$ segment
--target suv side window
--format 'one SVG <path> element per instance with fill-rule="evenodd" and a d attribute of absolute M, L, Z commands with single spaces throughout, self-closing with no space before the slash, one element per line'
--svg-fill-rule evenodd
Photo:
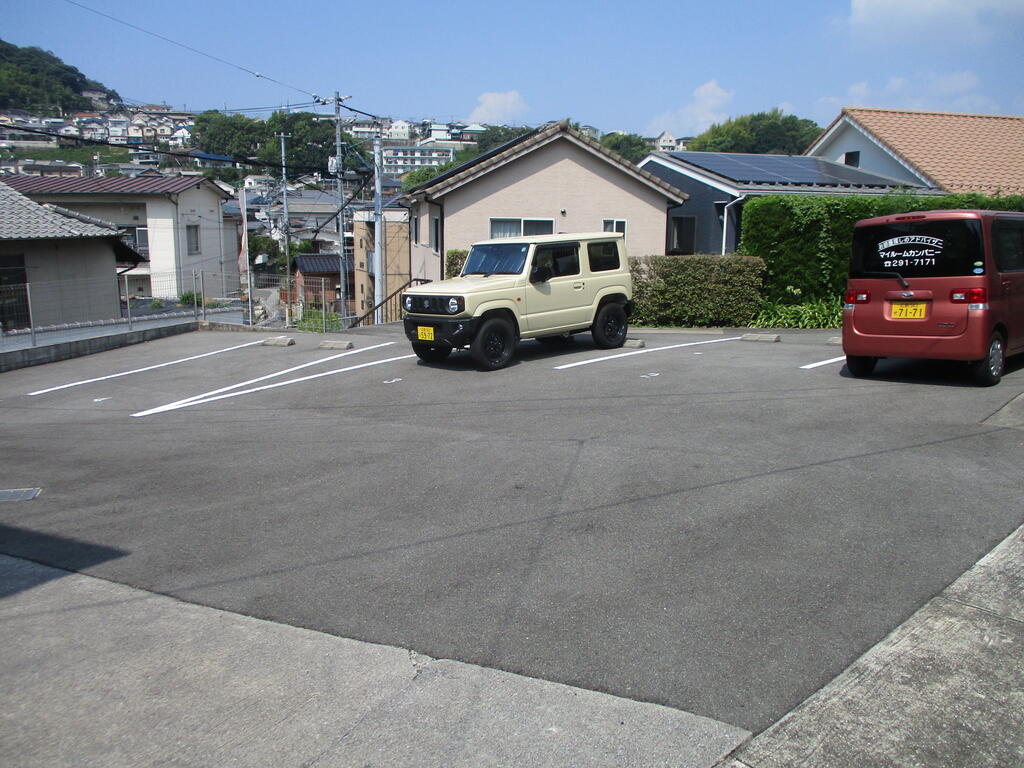
<path fill-rule="evenodd" d="M 620 263 L 618 249 L 616 242 L 596 242 L 588 244 L 588 258 L 590 270 L 593 272 L 616 270 L 620 267 Z"/>
<path fill-rule="evenodd" d="M 570 244 L 562 244 L 537 246 L 534 258 L 534 266 L 546 266 L 551 269 L 553 277 L 578 275 L 580 271 L 578 244 L 572 243 Z"/>
<path fill-rule="evenodd" d="M 1024 271 L 1024 222 L 996 221 L 993 227 L 993 244 L 997 269 L 1001 272 Z"/>

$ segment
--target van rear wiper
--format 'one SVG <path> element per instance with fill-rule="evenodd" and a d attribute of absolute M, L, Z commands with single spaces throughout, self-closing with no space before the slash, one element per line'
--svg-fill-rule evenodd
<path fill-rule="evenodd" d="M 894 272 L 862 272 L 863 276 L 868 277 L 895 277 L 904 289 L 909 289 L 910 285 L 900 273 L 892 271 Z"/>

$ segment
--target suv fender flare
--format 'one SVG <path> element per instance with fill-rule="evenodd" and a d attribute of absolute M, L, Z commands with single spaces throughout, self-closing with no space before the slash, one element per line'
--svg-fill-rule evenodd
<path fill-rule="evenodd" d="M 619 286 L 611 286 L 604 289 L 597 297 L 593 308 L 592 319 L 596 317 L 602 306 L 608 303 L 618 303 L 623 305 L 628 315 L 632 308 L 633 302 L 628 299 L 623 287 Z"/>
<path fill-rule="evenodd" d="M 520 338 L 520 327 L 515 309 L 511 302 L 501 301 L 496 302 L 487 302 L 479 306 L 474 314 L 479 320 L 481 324 L 489 317 L 498 316 L 504 317 L 512 324 L 517 340 Z"/>

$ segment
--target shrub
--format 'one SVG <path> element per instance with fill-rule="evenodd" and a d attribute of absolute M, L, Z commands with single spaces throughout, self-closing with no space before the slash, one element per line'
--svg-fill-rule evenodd
<path fill-rule="evenodd" d="M 459 275 L 462 269 L 468 255 L 468 251 L 456 249 L 452 249 L 447 251 L 445 256 L 444 269 L 445 278 L 451 278 Z"/>
<path fill-rule="evenodd" d="M 893 194 L 882 196 L 813 196 L 779 195 L 754 198 L 746 203 L 743 210 L 741 252 L 763 259 L 766 266 L 764 294 L 769 301 L 791 304 L 814 299 L 830 299 L 844 291 L 854 224 L 864 218 L 918 210 L 979 208 L 986 209 L 1024 211 L 1024 196 L 987 197 L 975 194 L 962 194 L 939 197 L 920 197 L 904 194 Z"/>
<path fill-rule="evenodd" d="M 838 297 L 829 299 L 824 298 L 793 304 L 776 301 L 764 300 L 759 311 L 749 327 L 757 328 L 805 328 L 809 329 L 838 328 L 842 325 L 842 300 Z"/>
<path fill-rule="evenodd" d="M 633 280 L 635 308 L 631 321 L 640 325 L 704 327 L 734 327 L 747 325 L 759 309 L 764 266 L 762 259 L 736 254 L 729 255 L 655 256 L 629 260 Z"/>
<path fill-rule="evenodd" d="M 190 291 L 185 291 L 179 295 L 178 299 L 180 304 L 183 306 L 187 306 L 194 307 L 199 305 L 203 301 L 203 297 L 201 293 Z"/>
<path fill-rule="evenodd" d="M 164 306 L 163 302 L 159 299 L 153 299 L 149 305 L 149 310 L 158 310 L 163 308 Z"/>
<path fill-rule="evenodd" d="M 296 328 L 300 330 L 315 332 L 323 332 L 325 328 L 325 318 L 324 314 L 321 310 L 313 309 L 306 309 L 303 313 L 302 319 L 296 323 Z M 339 331 L 343 329 L 340 315 L 332 312 L 326 312 L 326 331 Z"/>

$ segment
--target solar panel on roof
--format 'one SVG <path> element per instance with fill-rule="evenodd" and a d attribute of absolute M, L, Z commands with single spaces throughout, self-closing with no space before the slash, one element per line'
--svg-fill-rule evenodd
<path fill-rule="evenodd" d="M 715 174 L 739 183 L 762 184 L 783 184 L 833 186 L 888 186 L 891 182 L 887 179 L 858 169 L 815 157 L 778 155 L 755 155 L 720 153 L 677 152 L 670 155 Z"/>

